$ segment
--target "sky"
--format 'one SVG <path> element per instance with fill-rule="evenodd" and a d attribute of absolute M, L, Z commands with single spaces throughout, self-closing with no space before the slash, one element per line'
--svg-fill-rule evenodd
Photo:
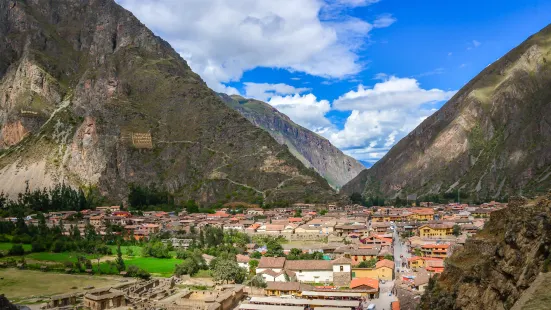
<path fill-rule="evenodd" d="M 368 167 L 375 163 L 395 144 L 440 107 L 479 72 L 529 37 L 551 23 L 551 1 L 545 0 L 471 0 L 453 1 L 431 0 L 408 1 L 402 0 L 117 0 L 119 4 L 129 10 L 156 34 L 169 42 L 213 90 L 266 101 L 297 123 L 327 138 L 336 146 Z"/>

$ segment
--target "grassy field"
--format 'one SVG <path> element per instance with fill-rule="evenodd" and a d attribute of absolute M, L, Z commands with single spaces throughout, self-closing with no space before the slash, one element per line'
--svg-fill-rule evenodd
<path fill-rule="evenodd" d="M 134 256 L 141 256 L 141 247 L 139 246 L 121 246 L 121 251 L 123 255 L 126 255 L 128 249 L 131 248 L 134 254 Z M 117 247 L 116 245 L 112 245 L 108 246 L 111 250 L 114 256 L 115 254 L 116 256 Z"/>
<path fill-rule="evenodd" d="M 111 286 L 120 284 L 123 279 L 119 277 L 97 276 L 61 274 L 57 273 L 12 269 L 0 269 L 0 291 L 9 299 L 16 302 L 34 296 L 48 296 L 73 292 L 80 291 L 85 287 L 93 286 L 97 288 Z"/>
<path fill-rule="evenodd" d="M 11 243 L 0 243 L 0 251 L 4 251 L 6 252 L 10 250 L 13 244 Z M 31 245 L 25 244 L 23 244 L 23 247 L 25 251 L 30 251 L 31 249 Z"/>
<path fill-rule="evenodd" d="M 176 264 L 180 264 L 183 260 L 174 258 L 168 259 L 163 259 L 148 257 L 137 257 L 130 259 L 125 259 L 126 266 L 134 265 L 147 271 L 154 275 L 163 276 L 167 277 L 172 275 L 174 271 Z"/>
<path fill-rule="evenodd" d="M 57 253 L 43 252 L 39 252 L 37 253 L 31 253 L 25 256 L 25 258 L 41 261 L 62 262 L 70 261 L 71 262 L 76 262 L 77 260 L 77 256 L 82 254 L 67 252 Z M 93 256 L 89 255 L 83 255 L 89 259 L 93 259 Z"/>

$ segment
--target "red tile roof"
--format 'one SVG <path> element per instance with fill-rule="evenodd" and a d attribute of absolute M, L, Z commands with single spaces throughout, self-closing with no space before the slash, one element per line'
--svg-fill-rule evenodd
<path fill-rule="evenodd" d="M 376 268 L 386 267 L 392 269 L 394 269 L 395 264 L 393 263 L 395 262 L 385 259 L 381 260 L 376 263 Z"/>
<path fill-rule="evenodd" d="M 361 286 L 367 286 L 378 290 L 379 288 L 379 283 L 378 279 L 368 278 L 354 278 L 350 283 L 349 287 L 352 289 L 357 288 Z"/>

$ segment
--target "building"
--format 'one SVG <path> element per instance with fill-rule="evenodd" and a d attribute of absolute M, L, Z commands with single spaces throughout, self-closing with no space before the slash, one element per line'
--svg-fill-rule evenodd
<path fill-rule="evenodd" d="M 370 298 L 371 299 L 380 297 L 379 296 L 379 281 L 378 279 L 368 278 L 355 278 L 350 282 L 350 286 L 349 286 L 351 290 L 360 291 Z"/>
<path fill-rule="evenodd" d="M 84 295 L 83 300 L 84 306 L 92 310 L 101 310 L 122 307 L 126 306 L 126 301 L 125 296 L 123 292 L 112 288 L 102 288 L 89 291 Z"/>
<path fill-rule="evenodd" d="M 261 257 L 261 258 L 258 265 L 256 269 L 256 274 L 259 274 L 268 269 L 270 269 L 278 273 L 282 271 L 285 265 L 286 259 L 285 257 Z"/>
<path fill-rule="evenodd" d="M 302 291 L 312 290 L 314 288 L 311 286 L 303 283 L 297 282 L 279 282 L 269 281 L 265 283 L 268 285 L 265 290 L 267 296 L 271 296 L 292 295 L 297 297 L 301 296 Z"/>
<path fill-rule="evenodd" d="M 47 305 L 47 308 L 56 308 L 67 307 L 78 304 L 77 303 L 77 294 L 65 294 L 61 295 L 51 296 L 50 300 Z"/>
<path fill-rule="evenodd" d="M 385 280 L 389 280 L 389 281 L 394 279 L 394 274 L 395 266 L 394 262 L 386 259 L 382 259 L 384 260 L 377 261 L 375 269 L 377 270 L 378 279 Z"/>
<path fill-rule="evenodd" d="M 425 238 L 441 238 L 445 237 L 450 236 L 453 234 L 453 224 L 449 223 L 444 223 L 446 224 L 431 224 L 423 225 L 418 228 L 419 234 L 420 237 Z"/>
<path fill-rule="evenodd" d="M 445 259 L 448 255 L 448 251 L 451 245 L 447 244 L 426 244 L 421 246 L 421 250 L 422 254 L 423 257 L 440 258 Z"/>
<path fill-rule="evenodd" d="M 333 277 L 333 282 L 335 286 L 348 286 L 351 280 L 351 263 L 352 263 L 350 259 L 345 257 L 341 257 L 332 261 Z"/>
<path fill-rule="evenodd" d="M 297 280 L 301 282 L 322 283 L 329 283 L 333 282 L 333 267 L 331 261 L 321 260 L 287 260 L 285 263 L 285 269 L 295 272 Z"/>

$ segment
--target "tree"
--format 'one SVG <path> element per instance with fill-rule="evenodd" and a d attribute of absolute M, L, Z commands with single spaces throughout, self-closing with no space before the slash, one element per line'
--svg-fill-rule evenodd
<path fill-rule="evenodd" d="M 277 240 L 269 240 L 267 244 L 267 250 L 264 256 L 269 257 L 284 257 L 283 247 L 281 245 Z"/>
<path fill-rule="evenodd" d="M 11 248 L 9 249 L 8 254 L 8 255 L 15 256 L 20 256 L 25 254 L 24 248 L 23 248 L 22 244 L 13 244 Z"/>
<path fill-rule="evenodd" d="M 290 260 L 297 260 L 301 259 L 303 253 L 302 250 L 301 250 L 297 248 L 292 248 L 287 256 L 287 259 Z"/>
<path fill-rule="evenodd" d="M 371 259 L 369 260 L 363 261 L 357 266 L 360 268 L 374 268 L 376 267 L 377 259 Z"/>
<path fill-rule="evenodd" d="M 130 257 L 133 257 L 135 255 L 133 250 L 132 247 L 128 247 L 126 250 L 126 255 Z"/>
<path fill-rule="evenodd" d="M 140 278 L 146 280 L 148 280 L 151 276 L 148 272 L 134 265 L 129 265 L 127 271 L 127 276 Z"/>
<path fill-rule="evenodd" d="M 262 288 L 266 288 L 267 286 L 267 284 L 265 280 L 262 275 L 256 275 L 249 281 L 249 285 L 253 287 Z"/>
<path fill-rule="evenodd" d="M 183 274 L 193 275 L 199 271 L 200 269 L 199 265 L 197 263 L 192 257 L 187 257 L 182 263 L 175 266 L 175 269 L 174 274 L 178 276 L 185 275 Z"/>
<path fill-rule="evenodd" d="M 327 214 L 328 210 L 327 209 L 323 209 L 320 211 L 320 215 L 323 216 Z"/>
<path fill-rule="evenodd" d="M 363 204 L 363 199 L 361 194 L 357 192 L 355 192 L 351 194 L 350 199 L 352 203 L 357 204 Z"/>
<path fill-rule="evenodd" d="M 384 259 L 392 261 L 394 261 L 394 256 L 392 255 L 388 254 L 384 256 Z"/>
<path fill-rule="evenodd" d="M 259 259 L 263 256 L 262 255 L 260 252 L 257 251 L 255 251 L 250 254 L 250 258 Z"/>
<path fill-rule="evenodd" d="M 217 282 L 226 283 L 234 282 L 235 283 L 242 283 L 246 277 L 247 271 L 243 268 L 239 267 L 238 263 L 234 261 L 230 260 L 222 260 L 218 261 L 214 270 L 213 271 L 214 280 Z"/>
<path fill-rule="evenodd" d="M 169 250 L 167 246 L 161 242 L 148 242 L 142 249 L 142 256 L 146 257 L 165 258 L 170 258 L 171 256 L 169 252 Z"/>
<path fill-rule="evenodd" d="M 251 274 L 255 274 L 256 272 L 256 268 L 258 267 L 259 263 L 259 261 L 254 259 L 250 259 L 248 264 L 249 266 L 249 273 Z"/>
<path fill-rule="evenodd" d="M 121 248 L 119 243 L 117 246 L 117 257 L 115 261 L 116 267 L 119 272 L 121 272 L 125 270 L 126 269 L 124 261 L 122 257 L 122 253 Z"/>
<path fill-rule="evenodd" d="M 453 227 L 452 234 L 457 237 L 460 235 L 461 235 L 461 227 L 459 225 L 455 224 Z"/>
<path fill-rule="evenodd" d="M 294 217 L 302 217 L 302 211 L 301 209 L 297 209 L 296 211 L 295 209 Z"/>
<path fill-rule="evenodd" d="M 414 251 L 414 255 L 417 256 L 422 256 L 422 252 L 419 248 L 415 248 Z"/>

